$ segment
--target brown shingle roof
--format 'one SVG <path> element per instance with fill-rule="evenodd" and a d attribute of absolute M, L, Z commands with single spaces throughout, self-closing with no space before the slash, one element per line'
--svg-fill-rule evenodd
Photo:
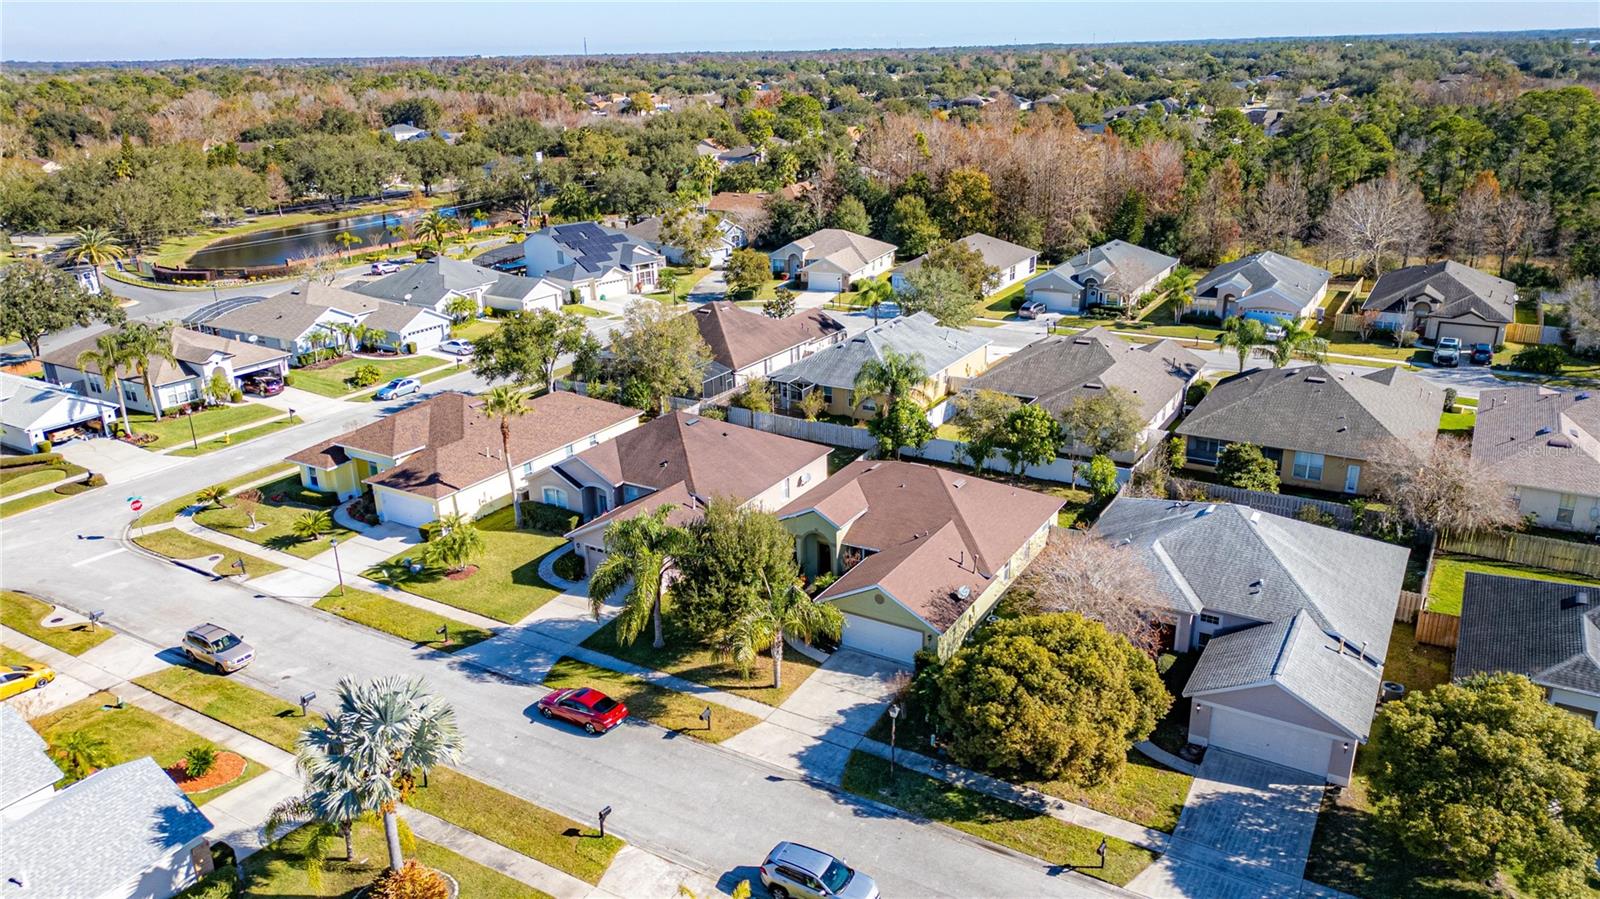
<path fill-rule="evenodd" d="M 629 483 L 657 490 L 682 482 L 692 494 L 706 500 L 716 497 L 730 497 L 744 503 L 786 477 L 829 453 L 828 447 L 678 411 L 657 419 L 580 454 L 577 458 L 615 485 Z"/>
<path fill-rule="evenodd" d="M 734 371 L 795 347 L 828 338 L 845 331 L 844 325 L 821 310 L 804 310 L 786 318 L 778 319 L 740 307 L 726 300 L 702 304 L 691 313 L 702 338 L 710 348 L 713 359 Z"/>

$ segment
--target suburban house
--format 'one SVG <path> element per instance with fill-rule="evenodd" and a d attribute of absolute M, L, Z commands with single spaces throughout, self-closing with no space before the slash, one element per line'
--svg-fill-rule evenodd
<path fill-rule="evenodd" d="M 724 219 L 730 221 L 752 237 L 758 235 L 768 219 L 766 204 L 772 195 L 764 192 L 739 192 L 726 191 L 713 194 L 705 204 L 708 212 L 720 215 Z"/>
<path fill-rule="evenodd" d="M 1121 497 L 1106 508 L 1091 533 L 1122 548 L 1154 577 L 1175 652 L 1202 651 L 1182 694 L 1191 702 L 1188 741 L 1240 753 L 1325 777 L 1331 783 L 1348 785 L 1357 746 L 1368 739 L 1408 556 L 1406 548 L 1241 506 Z"/>
<path fill-rule="evenodd" d="M 1600 588 L 1550 581 L 1468 572 L 1466 576 L 1452 676 L 1457 680 L 1477 673 L 1507 673 L 1524 675 L 1546 690 L 1549 703 L 1581 715 L 1600 728 Z"/>
<path fill-rule="evenodd" d="M 1363 313 L 1376 314 L 1377 327 L 1387 330 L 1417 331 L 1425 340 L 1434 341 L 1442 337 L 1457 337 L 1465 346 L 1484 342 L 1496 347 L 1505 342 L 1506 326 L 1516 321 L 1517 288 L 1513 283 L 1453 261 L 1447 260 L 1425 265 L 1415 265 L 1385 273 L 1376 282 L 1361 308 Z"/>
<path fill-rule="evenodd" d="M 1100 326 L 1074 335 L 1049 337 L 1026 346 L 967 383 L 966 390 L 993 390 L 1042 407 L 1056 417 L 1075 400 L 1096 396 L 1111 388 L 1121 388 L 1133 397 L 1146 424 L 1139 443 L 1144 447 L 1163 435 L 1165 427 L 1181 413 L 1187 388 L 1199 377 L 1205 362 L 1175 341 L 1165 340 L 1149 344 L 1132 344 Z M 1083 448 L 1065 448 L 1064 455 L 1093 455 Z"/>
<path fill-rule="evenodd" d="M 480 311 L 485 307 L 510 311 L 527 311 L 537 308 L 557 310 L 569 293 L 564 287 L 546 279 L 523 277 L 486 268 L 461 260 L 436 255 L 428 260 L 402 268 L 391 274 L 352 288 L 360 294 L 410 306 L 427 308 L 448 316 L 450 304 L 460 296 L 471 300 Z"/>
<path fill-rule="evenodd" d="M 414 126 L 408 123 L 396 123 L 381 130 L 397 142 L 405 142 L 415 140 L 426 139 L 429 135 L 428 131 Z"/>
<path fill-rule="evenodd" d="M 281 350 L 296 358 L 320 348 L 338 346 L 353 347 L 356 341 L 348 335 L 349 329 L 361 324 L 372 330 L 371 342 L 381 347 L 398 351 L 410 346 L 417 351 L 428 350 L 449 337 L 450 317 L 432 309 L 392 302 L 311 281 L 270 297 L 251 296 L 232 298 L 208 304 L 189 314 L 183 321 L 185 329 Z"/>
<path fill-rule="evenodd" d="M 54 440 L 56 435 L 84 426 L 104 434 L 110 434 L 110 425 L 119 416 L 119 405 L 115 401 L 87 397 L 71 388 L 0 371 L 0 447 L 20 453 L 35 453 L 41 443 Z"/>
<path fill-rule="evenodd" d="M 1510 485 L 1521 513 L 1533 516 L 1536 526 L 1600 533 L 1600 398 L 1589 392 L 1564 392 L 1533 385 L 1481 391 L 1472 442 L 1472 461 Z"/>
<path fill-rule="evenodd" d="M 930 377 L 915 391 L 925 400 L 934 400 L 960 387 L 987 367 L 990 339 L 979 334 L 940 326 L 930 313 L 922 312 L 895 318 L 814 353 L 771 374 L 770 379 L 776 389 L 779 409 L 795 409 L 803 397 L 814 390 L 822 391 L 825 412 L 866 420 L 877 415 L 877 398 L 867 397 L 859 408 L 853 405 L 851 396 L 857 375 L 869 361 L 881 361 L 888 350 L 918 358 Z"/>
<path fill-rule="evenodd" d="M 715 159 L 720 167 L 726 167 L 730 165 L 758 163 L 764 160 L 764 155 L 759 148 L 747 145 L 730 148 L 726 148 L 711 140 L 706 139 L 698 142 L 695 148 L 696 155 Z"/>
<path fill-rule="evenodd" d="M 984 286 L 986 294 L 993 294 L 1028 278 L 1036 272 L 1039 252 L 1028 248 L 981 233 L 975 233 L 962 238 L 957 242 L 980 254 L 986 266 L 996 271 Z M 904 291 L 910 286 L 908 275 L 922 266 L 928 258 L 926 254 L 904 263 L 891 275 L 891 283 L 896 291 Z"/>
<path fill-rule="evenodd" d="M 157 357 L 151 360 L 150 381 L 155 393 L 154 399 L 146 395 L 144 381 L 132 365 L 121 366 L 116 373 L 128 410 L 161 415 L 177 407 L 202 402 L 205 389 L 219 371 L 230 385 L 239 386 L 247 376 L 259 374 L 284 375 L 289 369 L 289 355 L 280 350 L 243 341 L 176 328 L 172 332 L 171 349 L 176 362 Z M 79 368 L 78 358 L 83 352 L 95 349 L 96 334 L 43 353 L 42 360 L 45 380 L 69 386 L 81 395 L 114 403 L 118 400 L 105 386 L 98 367 Z"/>
<path fill-rule="evenodd" d="M 847 336 L 844 325 L 820 309 L 803 310 L 784 318 L 773 318 L 727 301 L 717 301 L 699 305 L 691 312 L 700 335 L 710 350 L 712 359 L 705 374 L 702 396 L 711 397 L 735 388 L 756 377 L 764 377 L 827 346 L 844 340 Z"/>
<path fill-rule="evenodd" d="M 1214 469 L 1221 449 L 1228 444 L 1253 444 L 1278 466 L 1282 484 L 1337 493 L 1364 495 L 1368 491 L 1360 476 L 1366 460 L 1386 441 L 1395 441 L 1426 454 L 1435 441 L 1443 406 L 1443 392 L 1438 387 L 1397 367 L 1377 370 L 1361 377 L 1320 365 L 1280 369 L 1255 369 L 1221 380 L 1175 430 L 1185 438 L 1188 467 Z"/>
<path fill-rule="evenodd" d="M 1118 307 L 1133 304 L 1174 271 L 1180 260 L 1122 240 L 1114 240 L 1077 255 L 1027 284 L 1024 299 L 1043 303 L 1049 312 L 1073 314 L 1098 306 Z"/>
<path fill-rule="evenodd" d="M 680 525 L 698 518 L 706 504 L 717 498 L 731 499 L 746 507 L 772 511 L 813 489 L 827 478 L 828 447 L 678 411 L 656 419 L 560 462 L 528 481 L 534 499 L 580 513 L 586 522 L 567 535 L 590 571 L 606 556 L 605 531 L 612 522 L 672 506 L 671 521 Z"/>
<path fill-rule="evenodd" d="M 944 468 L 909 462 L 862 459 L 840 470 L 816 489 L 783 507 L 777 514 L 795 538 L 799 562 L 806 577 L 834 574 L 838 579 L 817 595 L 819 601 L 834 604 L 844 615 L 842 646 L 911 664 L 917 652 L 927 650 L 946 660 L 992 609 L 1005 590 L 1043 548 L 1063 501 L 1056 498 Z"/>
<path fill-rule="evenodd" d="M 65 775 L 48 754 L 46 743 L 12 707 L 0 705 L 0 757 L 5 759 L 0 785 L 1 878 L 6 896 L 18 899 L 118 899 L 131 896 L 165 899 L 182 891 L 213 867 L 207 835 L 213 824 L 153 759 L 146 757 L 102 769 L 57 791 L 54 785 Z"/>
<path fill-rule="evenodd" d="M 826 228 L 792 242 L 771 253 L 773 271 L 798 279 L 809 290 L 848 291 L 855 281 L 874 278 L 890 270 L 896 247 L 892 244 L 841 229 Z"/>
<path fill-rule="evenodd" d="M 552 281 L 581 300 L 622 299 L 629 295 L 656 290 L 664 257 L 646 243 L 623 231 L 589 222 L 545 227 L 527 237 L 523 244 L 526 275 Z"/>
<path fill-rule="evenodd" d="M 724 266 L 734 250 L 749 246 L 750 236 L 746 229 L 730 218 L 718 216 L 719 241 L 705 252 L 705 264 L 715 268 Z M 646 218 L 626 228 L 625 232 L 660 251 L 671 265 L 690 265 L 693 261 L 685 249 L 663 243 L 661 239 L 662 216 L 657 215 Z"/>
<path fill-rule="evenodd" d="M 512 490 L 508 482 L 499 421 L 482 413 L 482 397 L 449 391 L 287 457 L 299 466 L 301 483 L 308 488 L 337 495 L 341 500 L 353 498 L 371 488 L 378 518 L 418 527 L 450 513 L 474 518 L 509 504 Z M 510 457 L 519 499 L 529 499 L 528 479 L 555 464 L 638 426 L 638 411 L 572 393 L 556 392 L 529 401 L 531 413 L 511 420 Z"/>
<path fill-rule="evenodd" d="M 1218 266 L 1196 284 L 1190 310 L 1222 319 L 1237 315 L 1257 319 L 1269 324 L 1314 317 L 1326 293 L 1330 275 L 1327 271 L 1270 250 Z"/>

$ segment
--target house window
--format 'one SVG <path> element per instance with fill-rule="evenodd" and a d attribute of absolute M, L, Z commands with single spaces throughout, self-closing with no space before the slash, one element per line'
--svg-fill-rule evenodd
<path fill-rule="evenodd" d="M 1201 622 L 1205 624 L 1214 625 L 1220 624 L 1221 620 L 1218 615 L 1207 613 L 1202 613 L 1199 617 Z"/>
<path fill-rule="evenodd" d="M 1189 437 L 1186 442 L 1186 457 L 1189 462 L 1210 465 L 1215 465 L 1222 445 L 1221 441 L 1207 438 Z"/>
<path fill-rule="evenodd" d="M 1295 451 L 1292 473 L 1296 479 L 1318 481 L 1322 480 L 1324 463 L 1324 456 L 1321 454 Z"/>
<path fill-rule="evenodd" d="M 317 488 L 319 487 L 317 471 L 308 470 L 308 485 L 312 488 Z"/>
<path fill-rule="evenodd" d="M 1570 525 L 1573 520 L 1576 498 L 1574 494 L 1560 494 L 1556 519 L 1558 523 Z"/>
<path fill-rule="evenodd" d="M 543 487 L 543 502 L 564 509 L 569 509 L 566 491 L 557 487 Z"/>
<path fill-rule="evenodd" d="M 824 386 L 822 389 L 825 405 L 831 407 L 834 400 L 832 387 Z"/>

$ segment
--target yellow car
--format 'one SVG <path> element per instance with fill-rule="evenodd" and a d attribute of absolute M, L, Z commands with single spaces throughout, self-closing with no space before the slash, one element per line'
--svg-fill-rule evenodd
<path fill-rule="evenodd" d="M 37 689 L 54 680 L 57 674 L 48 667 L 40 665 L 0 665 L 0 699 L 10 698 L 31 689 Z"/>

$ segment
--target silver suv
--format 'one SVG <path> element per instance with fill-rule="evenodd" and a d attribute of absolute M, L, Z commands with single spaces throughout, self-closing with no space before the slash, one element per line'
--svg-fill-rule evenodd
<path fill-rule="evenodd" d="M 244 668 L 253 660 L 255 652 L 252 646 L 244 642 L 241 637 L 226 629 L 209 623 L 188 630 L 182 641 L 182 648 L 186 656 L 194 662 L 210 665 L 220 673 L 227 674 Z"/>
<path fill-rule="evenodd" d="M 881 892 L 871 878 L 852 869 L 841 860 L 821 851 L 796 843 L 784 841 L 778 844 L 769 854 L 759 870 L 762 882 L 772 899 L 839 897 L 843 899 L 878 899 Z"/>

